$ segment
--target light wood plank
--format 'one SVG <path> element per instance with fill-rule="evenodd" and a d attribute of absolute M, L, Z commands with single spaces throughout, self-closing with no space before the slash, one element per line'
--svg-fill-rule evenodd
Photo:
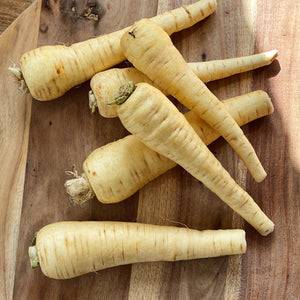
<path fill-rule="evenodd" d="M 0 263 L 0 299 L 11 299 L 14 285 L 17 247 L 19 236 L 19 228 L 23 196 L 24 179 L 27 155 L 28 139 L 31 110 L 31 97 L 23 95 L 16 89 L 16 85 L 12 76 L 7 69 L 13 62 L 17 62 L 21 54 L 25 51 L 36 47 L 38 34 L 39 22 L 40 2 L 36 2 L 21 15 L 0 37 L 0 98 L 1 103 L 0 118 L 0 131 L 1 135 L 0 154 L 0 161 L 2 178 L 0 182 L 0 254 L 1 258 Z M 28 32 L 28 26 L 32 27 L 32 31 Z"/>
<path fill-rule="evenodd" d="M 4 0 L 1 1 L 0 10 L 0 17 L 1 15 L 0 22 L 0 34 L 5 31 L 10 24 L 25 10 L 30 6 L 30 4 L 34 2 L 34 0 L 10 0 L 2 1 Z"/>
<path fill-rule="evenodd" d="M 299 24 L 300 10 L 300 2 L 286 1 L 283 6 L 281 1 L 258 1 L 258 13 L 256 21 L 256 38 L 255 43 L 256 51 L 275 48 L 279 50 L 278 62 L 263 73 L 255 72 L 256 77 L 253 88 L 263 88 L 270 93 L 276 111 L 268 120 L 263 120 L 254 127 L 251 135 L 255 142 L 256 148 L 260 148 L 263 155 L 263 162 L 269 174 L 265 181 L 257 185 L 249 180 L 247 188 L 253 191 L 253 196 L 259 199 L 259 203 L 272 218 L 276 225 L 274 233 L 266 239 L 257 236 L 252 230 L 248 230 L 248 250 L 244 260 L 242 271 L 244 284 L 241 297 L 272 299 L 298 299 L 300 294 L 300 255 L 299 251 L 300 243 L 299 235 L 300 229 L 300 208 L 299 204 L 300 184 L 300 106 L 299 102 L 300 94 L 299 82 L 300 74 L 300 28 Z M 265 133 L 261 136 L 262 130 L 261 125 L 264 125 Z"/>

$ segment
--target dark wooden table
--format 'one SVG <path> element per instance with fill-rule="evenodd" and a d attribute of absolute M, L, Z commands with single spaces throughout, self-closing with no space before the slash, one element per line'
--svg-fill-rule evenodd
<path fill-rule="evenodd" d="M 89 1 L 46 0 L 35 2 L 0 38 L 0 164 L 1 168 L 0 193 L 0 299 L 195 299 L 284 299 L 293 300 L 298 298 L 300 293 L 299 247 L 300 216 L 300 107 L 299 103 L 300 53 L 299 1 L 289 0 L 219 0 L 217 11 L 210 17 L 189 29 L 171 36 L 174 43 L 188 61 L 211 60 L 252 54 L 278 48 L 279 59 L 268 67 L 208 84 L 210 88 L 221 100 L 260 89 L 269 93 L 275 108 L 274 114 L 243 127 L 269 175 L 261 184 L 256 184 L 230 147 L 221 139 L 209 147 L 239 184 L 248 191 L 276 225 L 274 233 L 267 237 L 262 237 L 221 201 L 178 166 L 147 185 L 129 199 L 115 205 L 103 205 L 94 199 L 82 207 L 72 207 L 62 185 L 67 178 L 64 172 L 75 164 L 81 172 L 81 163 L 95 148 L 120 138 L 127 134 L 118 119 L 107 120 L 97 115 L 91 116 L 87 103 L 88 81 L 55 101 L 40 102 L 21 94 L 15 87 L 13 79 L 7 74 L 7 67 L 18 60 L 24 52 L 45 44 L 67 44 L 120 29 L 143 17 L 150 17 L 158 13 L 195 1 L 191 0 L 127 0 L 98 0 L 99 6 L 103 7 L 104 14 L 98 22 L 80 17 Z M 43 226 L 61 220 L 108 220 L 131 221 L 167 225 L 174 225 L 174 220 L 195 229 L 242 228 L 246 230 L 248 247 L 246 255 L 170 263 L 145 263 L 118 267 L 64 281 L 57 281 L 46 278 L 39 270 L 30 269 L 27 252 L 33 233 Z M 2 31 L 31 1 L 1 1 L 0 17 Z M 78 14 L 71 11 L 75 4 Z"/>

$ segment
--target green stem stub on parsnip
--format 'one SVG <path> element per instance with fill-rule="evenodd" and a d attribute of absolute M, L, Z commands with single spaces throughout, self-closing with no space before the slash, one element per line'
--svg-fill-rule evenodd
<path fill-rule="evenodd" d="M 118 93 L 113 97 L 113 100 L 107 102 L 109 103 L 106 104 L 110 105 L 115 104 L 120 105 L 124 103 L 130 96 L 134 91 L 136 87 L 134 82 L 133 81 L 129 81 L 121 86 L 119 89 Z"/>
<path fill-rule="evenodd" d="M 39 267 L 39 262 L 36 250 L 36 245 L 37 231 L 34 235 L 32 242 L 32 246 L 29 247 L 28 252 L 30 260 L 31 266 L 33 268 Z"/>
<path fill-rule="evenodd" d="M 36 250 L 36 246 L 30 246 L 28 250 L 28 252 L 30 260 L 31 267 L 34 268 L 39 267 L 39 262 Z"/>

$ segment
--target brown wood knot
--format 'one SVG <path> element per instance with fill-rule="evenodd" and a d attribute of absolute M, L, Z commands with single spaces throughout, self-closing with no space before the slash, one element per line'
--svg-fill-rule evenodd
<path fill-rule="evenodd" d="M 102 6 L 97 2 L 90 2 L 92 3 L 87 3 L 85 10 L 83 14 L 83 17 L 89 20 L 99 21 L 104 13 L 104 10 Z"/>
<path fill-rule="evenodd" d="M 42 1 L 42 8 L 43 8 L 48 11 L 51 12 L 52 12 L 52 9 L 51 4 L 49 0 L 45 0 L 47 1 Z M 56 1 L 55 2 L 56 4 Z"/>
<path fill-rule="evenodd" d="M 64 20 L 70 19 L 73 21 L 71 22 L 76 22 L 80 19 L 84 19 L 91 20 L 97 22 L 100 20 L 104 13 L 104 9 L 96 0 L 90 1 L 92 2 L 87 1 L 86 5 L 83 1 L 66 1 L 62 0 L 61 2 L 60 0 L 60 12 L 63 17 L 64 15 Z"/>
<path fill-rule="evenodd" d="M 39 30 L 41 33 L 46 33 L 47 32 L 49 28 L 48 25 L 47 25 L 43 23 L 43 24 L 40 25 Z"/>

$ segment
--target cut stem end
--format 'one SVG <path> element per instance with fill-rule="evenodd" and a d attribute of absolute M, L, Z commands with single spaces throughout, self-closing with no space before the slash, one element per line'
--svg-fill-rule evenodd
<path fill-rule="evenodd" d="M 72 201 L 73 202 L 78 205 L 81 205 L 95 196 L 95 194 L 91 187 L 85 174 L 83 174 L 80 176 L 75 172 L 71 172 L 70 171 L 66 172 L 67 175 L 71 175 L 75 177 L 74 179 L 67 180 L 64 185 L 67 193 L 68 193 Z"/>
<path fill-rule="evenodd" d="M 9 67 L 8 69 L 13 75 L 17 83 L 18 88 L 23 94 L 29 93 L 29 90 L 22 73 L 21 69 L 15 66 L 15 63 L 13 67 Z"/>
<path fill-rule="evenodd" d="M 134 91 L 136 87 L 134 82 L 133 81 L 129 81 L 121 86 L 119 89 L 118 93 L 113 97 L 113 100 L 107 102 L 108 105 L 116 104 L 119 105 L 123 104 L 130 96 Z"/>
<path fill-rule="evenodd" d="M 36 246 L 30 246 L 28 250 L 28 252 L 30 260 L 31 267 L 34 268 L 39 267 L 39 262 L 36 250 Z"/>

